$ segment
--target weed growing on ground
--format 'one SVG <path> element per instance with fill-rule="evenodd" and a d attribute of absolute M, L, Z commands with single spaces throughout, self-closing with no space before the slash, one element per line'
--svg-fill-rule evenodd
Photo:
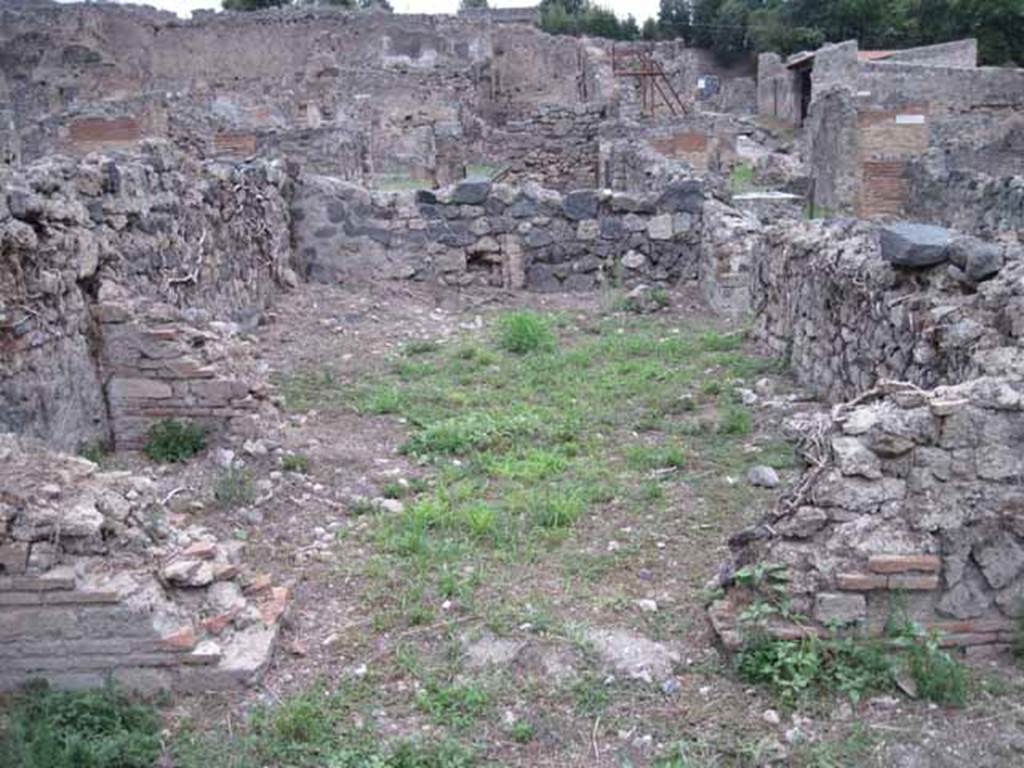
<path fill-rule="evenodd" d="M 954 658 L 941 648 L 938 635 L 933 632 L 908 645 L 907 657 L 910 674 L 916 685 L 918 694 L 921 698 L 946 706 L 965 707 L 968 683 L 967 672 Z"/>
<path fill-rule="evenodd" d="M 276 377 L 275 383 L 287 409 L 291 411 L 304 411 L 315 407 L 320 408 L 339 405 L 343 403 L 342 395 L 343 389 L 336 373 L 328 367 L 307 370 L 291 371 L 284 375 Z"/>
<path fill-rule="evenodd" d="M 112 686 L 94 691 L 76 692 L 51 691 L 42 686 L 32 688 L 16 698 L 6 724 L 0 731 L 0 765 L 24 768 L 149 768 L 155 765 L 161 750 L 160 721 L 153 706 L 132 702 Z"/>
<path fill-rule="evenodd" d="M 704 768 L 718 764 L 717 760 L 718 754 L 714 749 L 704 742 L 686 740 L 674 743 L 668 753 L 656 759 L 653 764 L 653 768 Z"/>
<path fill-rule="evenodd" d="M 438 342 L 430 340 L 420 340 L 407 343 L 404 347 L 402 351 L 405 356 L 409 357 L 430 354 L 438 351 L 442 347 Z"/>
<path fill-rule="evenodd" d="M 755 172 L 752 166 L 746 163 L 739 163 L 732 168 L 729 178 L 729 189 L 733 194 L 737 194 L 751 191 L 754 187 Z"/>
<path fill-rule="evenodd" d="M 500 318 L 498 324 L 498 346 L 509 352 L 520 355 L 534 352 L 551 351 L 556 346 L 550 320 L 542 315 L 528 311 L 506 313 Z"/>
<path fill-rule="evenodd" d="M 571 690 L 574 707 L 577 713 L 589 717 L 594 717 L 602 714 L 609 705 L 611 698 L 608 687 L 603 679 L 598 675 L 591 673 L 583 676 L 573 684 Z"/>
<path fill-rule="evenodd" d="M 310 471 L 311 463 L 309 457 L 303 454 L 285 454 L 281 460 L 282 471 L 306 474 Z"/>
<path fill-rule="evenodd" d="M 347 514 L 353 517 L 359 517 L 375 515 L 380 512 L 380 508 L 378 504 L 369 499 L 363 498 L 357 498 L 350 501 L 346 507 Z"/>
<path fill-rule="evenodd" d="M 184 462 L 204 449 L 206 445 L 206 429 L 199 424 L 181 422 L 173 419 L 167 419 L 157 423 L 149 430 L 143 451 L 151 460 L 163 463 Z"/>
<path fill-rule="evenodd" d="M 812 636 L 796 641 L 761 638 L 748 643 L 738 654 L 736 664 L 739 675 L 745 682 L 765 684 L 788 705 L 795 705 L 812 693 L 837 693 L 849 697 L 854 703 L 871 694 L 897 690 L 896 682 L 902 668 L 908 671 L 921 698 L 943 705 L 961 707 L 966 703 L 967 671 L 941 647 L 937 635 L 906 632 L 896 637 L 888 638 L 889 642 L 856 638 L 822 639 Z"/>
<path fill-rule="evenodd" d="M 357 691 L 346 689 L 332 693 L 314 689 L 283 701 L 276 706 L 255 709 L 245 726 L 229 735 L 185 729 L 176 739 L 172 751 L 176 768 L 206 768 L 215 764 L 224 768 L 247 768 L 258 765 L 306 768 L 471 768 L 478 763 L 472 750 L 450 739 L 426 740 L 406 740 L 388 744 L 375 732 L 370 721 L 361 726 L 354 724 L 354 715 L 361 712 L 362 698 Z"/>
<path fill-rule="evenodd" d="M 214 490 L 214 498 L 221 507 L 228 509 L 233 509 L 250 504 L 255 500 L 255 490 L 250 473 L 246 470 L 229 467 L 223 471 L 217 480 Z"/>
<path fill-rule="evenodd" d="M 518 720 L 512 725 L 510 735 L 515 742 L 522 744 L 528 743 L 534 739 L 535 733 L 535 728 L 531 723 L 525 720 Z"/>
<path fill-rule="evenodd" d="M 858 723 L 849 734 L 837 741 L 825 741 L 800 745 L 794 755 L 795 763 L 805 768 L 844 768 L 865 764 L 865 757 L 876 741 L 866 727 Z"/>
<path fill-rule="evenodd" d="M 410 493 L 410 486 L 394 481 L 392 481 L 385 484 L 381 489 L 381 496 L 387 499 L 400 500 Z"/>
<path fill-rule="evenodd" d="M 436 724 L 458 729 L 465 729 L 471 726 L 489 710 L 491 698 L 488 692 L 477 683 L 457 684 L 446 684 L 429 678 L 417 698 L 417 705 L 419 709 L 429 715 Z"/>

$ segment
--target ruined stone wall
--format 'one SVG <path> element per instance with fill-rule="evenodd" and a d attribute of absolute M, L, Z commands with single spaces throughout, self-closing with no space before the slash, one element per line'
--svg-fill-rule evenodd
<path fill-rule="evenodd" d="M 915 220 L 931 222 L 983 237 L 992 237 L 1004 233 L 1016 233 L 1017 238 L 1024 241 L 1024 175 L 992 175 L 982 172 L 949 168 L 945 154 L 931 153 L 925 157 L 910 164 L 907 171 L 909 189 L 907 215 Z"/>
<path fill-rule="evenodd" d="M 858 91 L 864 92 L 867 103 L 880 107 L 897 107 L 907 103 L 926 103 L 934 107 L 940 105 L 954 112 L 963 112 L 979 107 L 1019 109 L 1024 100 L 1024 72 L 1017 68 L 987 67 L 970 68 L 883 61 L 860 63 L 855 83 Z"/>
<path fill-rule="evenodd" d="M 512 184 L 536 183 L 549 188 L 560 190 L 595 187 L 598 183 L 599 147 L 598 136 L 600 126 L 606 115 L 606 107 L 579 105 L 573 108 L 557 106 L 542 107 L 516 120 L 508 120 L 501 127 L 487 130 L 481 140 L 477 156 L 482 163 L 501 169 L 501 180 Z"/>
<path fill-rule="evenodd" d="M 1016 635 L 1016 619 L 1024 614 L 1024 547 L 1021 445 L 1024 433 L 1020 374 L 1010 378 L 979 378 L 963 384 L 927 390 L 893 385 L 856 405 L 838 409 L 832 417 L 795 428 L 814 467 L 758 528 L 735 538 L 733 569 L 756 563 L 783 566 L 788 576 L 789 610 L 810 618 L 799 625 L 783 615 L 768 622 L 767 631 L 780 637 L 798 637 L 833 627 L 852 628 L 859 634 L 882 635 L 891 621 L 913 621 L 926 631 L 938 631 L 943 647 L 967 647 L 970 656 L 1008 650 Z M 711 607 L 712 619 L 725 643 L 736 646 L 758 628 L 743 621 L 744 608 L 763 596 L 737 586 Z"/>
<path fill-rule="evenodd" d="M 149 298 L 175 307 L 244 319 L 253 317 L 270 302 L 279 285 L 291 279 L 287 203 L 290 181 L 280 166 L 259 162 L 234 166 L 195 163 L 163 144 L 144 144 L 142 156 L 92 155 L 81 161 L 57 157 L 0 176 L 0 271 L 9 277 L 0 284 L 0 428 L 46 439 L 56 446 L 76 450 L 82 443 L 112 439 L 108 378 L 102 359 L 125 354 L 134 343 L 126 340 L 124 349 L 109 348 L 97 304 Z"/>
<path fill-rule="evenodd" d="M 751 61 L 742 60 L 731 66 L 723 65 L 709 49 L 687 47 L 682 40 L 653 43 L 605 43 L 610 48 L 615 47 L 621 56 L 630 49 L 646 51 L 661 65 L 669 82 L 685 105 L 694 110 L 752 116 L 757 110 L 756 71 Z M 618 77 L 617 82 L 617 99 L 621 115 L 625 117 L 638 117 L 641 110 L 640 89 L 636 78 Z M 716 88 L 702 93 L 699 88 L 700 78 L 713 78 L 716 82 Z M 624 59 L 627 68 L 635 64 L 635 60 Z M 663 116 L 669 114 L 663 106 L 658 110 Z"/>
<path fill-rule="evenodd" d="M 152 477 L 128 472 L 103 472 L 90 461 L 49 451 L 35 441 L 0 433 L 0 691 L 13 691 L 28 681 L 41 678 L 60 688 L 100 687 L 111 678 L 124 687 L 152 694 L 159 690 L 212 691 L 254 683 L 269 662 L 287 600 L 287 589 L 273 586 L 269 576 L 254 573 L 244 565 L 241 542 L 222 543 L 202 527 L 174 528 Z"/>
<path fill-rule="evenodd" d="M 1001 176 L 1024 175 L 1024 71 L 1008 68 L 977 68 L 967 64 L 971 40 L 916 62 L 908 50 L 909 61 L 858 62 L 855 42 L 825 47 L 815 54 L 813 76 L 814 98 L 811 105 L 808 132 L 815 207 L 830 215 L 853 214 L 863 217 L 904 216 L 913 211 L 932 211 L 931 222 L 949 223 L 962 214 L 951 197 L 949 207 L 941 208 L 939 199 L 919 198 L 930 193 L 928 187 L 913 183 L 913 166 L 928 155 L 941 156 L 941 164 L 950 172 L 980 173 Z M 996 219 L 983 208 L 973 208 L 968 215 L 976 219 Z M 934 65 L 944 55 L 951 56 L 950 63 Z M 972 202 L 984 203 L 977 195 Z"/>
<path fill-rule="evenodd" d="M 799 381 L 832 401 L 853 397 L 884 379 L 904 380 L 926 388 L 983 375 L 1004 375 L 1016 366 L 1022 329 L 1015 317 L 1022 307 L 1016 283 L 1024 272 L 1021 248 L 1014 244 L 987 243 L 926 227 L 924 235 L 935 240 L 928 246 L 910 244 L 922 228 L 882 230 L 865 222 L 834 221 L 771 228 L 765 232 L 763 242 L 753 250 L 751 294 L 756 316 L 754 334 L 769 349 L 788 360 Z M 921 267 L 907 266 L 912 259 L 920 259 Z"/>
<path fill-rule="evenodd" d="M 579 103 L 604 101 L 610 95 L 593 83 L 583 42 L 559 40 L 523 24 L 494 25 L 484 19 L 341 12 L 334 9 L 271 10 L 257 13 L 199 14 L 193 22 L 141 8 L 117 9 L 102 5 L 59 5 L 40 8 L 0 9 L 0 138 L 4 153 L 26 162 L 56 150 L 77 154 L 97 150 L 134 148 L 147 137 L 165 137 L 200 157 L 238 159 L 287 155 L 313 171 L 384 186 L 398 176 L 442 185 L 461 178 L 464 166 L 489 150 L 487 126 L 502 132 L 506 123 L 526 120 L 543 129 L 544 120 L 532 117 L 543 104 L 572 110 Z M 8 137 L 2 125 L 7 114 L 16 128 Z"/>
<path fill-rule="evenodd" d="M 757 87 L 757 115 L 772 118 L 787 126 L 799 126 L 801 120 L 800 87 L 798 74 L 786 66 L 782 57 L 774 53 L 761 53 L 758 58 Z"/>
<path fill-rule="evenodd" d="M 894 51 L 887 56 L 884 60 L 888 62 L 910 62 L 938 66 L 965 68 L 972 68 L 977 67 L 978 57 L 978 44 L 976 39 L 970 38 L 944 43 Z"/>
<path fill-rule="evenodd" d="M 799 381 L 838 406 L 791 422 L 789 429 L 808 465 L 804 473 L 758 525 L 731 538 L 732 558 L 717 577 L 725 595 L 710 607 L 711 620 L 725 643 L 734 647 L 761 632 L 788 639 L 850 628 L 859 635 L 881 635 L 890 620 L 910 620 L 940 634 L 942 645 L 968 647 L 974 656 L 1008 648 L 1016 619 L 1024 613 L 1024 532 L 1021 528 L 1024 424 L 1024 328 L 1021 324 L 1024 253 L 1015 241 L 981 241 L 937 228 L 903 223 L 878 228 L 864 222 L 815 222 L 747 234 L 755 338 L 787 361 Z M 786 607 L 766 621 L 753 621 L 746 609 L 756 602 L 777 599 L 736 574 L 753 566 L 778 566 L 786 572 Z"/>
<path fill-rule="evenodd" d="M 560 193 L 530 185 L 522 187 L 468 181 L 438 192 L 375 193 L 331 179 L 306 178 L 293 203 L 297 257 L 305 274 L 312 280 L 356 282 L 369 279 L 402 278 L 433 279 L 458 286 L 476 283 L 537 290 L 588 290 L 603 284 L 650 282 L 672 283 L 697 277 L 704 192 L 699 181 L 678 182 L 655 194 L 645 196 L 589 190 Z"/>
<path fill-rule="evenodd" d="M 683 178 L 705 178 L 710 182 L 724 179 L 739 160 L 739 141 L 752 140 L 759 146 L 771 146 L 772 138 L 752 120 L 744 116 L 716 113 L 693 112 L 686 115 L 642 120 L 622 118 L 606 121 L 602 124 L 599 137 L 600 181 L 603 186 L 616 190 L 636 192 L 649 192 L 662 188 L 671 181 Z"/>

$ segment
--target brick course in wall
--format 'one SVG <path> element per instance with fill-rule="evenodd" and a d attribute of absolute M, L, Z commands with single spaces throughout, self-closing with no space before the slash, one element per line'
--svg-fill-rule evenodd
<path fill-rule="evenodd" d="M 101 687 L 110 677 L 126 688 L 151 693 L 160 688 L 194 692 L 225 689 L 254 683 L 268 664 L 288 601 L 288 590 L 247 569 L 238 543 L 221 543 L 209 532 L 195 525 L 184 532 L 168 525 L 155 481 L 129 472 L 104 472 L 85 459 L 49 451 L 33 440 L 0 435 L 0 595 L 0 691 L 10 691 L 41 677 L 58 688 Z"/>

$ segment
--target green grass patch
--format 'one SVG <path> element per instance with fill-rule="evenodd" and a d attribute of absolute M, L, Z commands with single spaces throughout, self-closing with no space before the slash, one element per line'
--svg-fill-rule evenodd
<path fill-rule="evenodd" d="M 281 467 L 283 471 L 300 473 L 301 474 L 308 474 L 311 467 L 311 462 L 308 456 L 301 454 L 285 454 L 281 460 Z"/>
<path fill-rule="evenodd" d="M 627 449 L 626 454 L 627 461 L 631 467 L 639 471 L 648 471 L 662 469 L 675 469 L 682 468 L 686 462 L 684 450 L 681 446 L 672 445 L 668 446 L 632 446 Z"/>
<path fill-rule="evenodd" d="M 471 726 L 479 719 L 490 711 L 491 697 L 487 690 L 477 683 L 457 684 L 448 684 L 429 679 L 416 699 L 417 707 L 429 715 L 436 724 L 458 729 L 465 729 Z"/>
<path fill-rule="evenodd" d="M 185 462 L 203 450 L 206 446 L 207 430 L 199 424 L 187 423 L 172 419 L 166 419 L 155 424 L 148 432 L 144 452 L 151 460 L 163 463 Z"/>
<path fill-rule="evenodd" d="M 548 317 L 529 311 L 520 311 L 506 314 L 499 318 L 498 327 L 498 343 L 501 348 L 515 354 L 523 354 L 553 350 L 555 344 L 555 337 Z"/>
<path fill-rule="evenodd" d="M 275 377 L 274 383 L 286 409 L 293 412 L 304 411 L 314 408 L 336 407 L 345 404 L 344 389 L 335 372 L 327 367 L 294 371 Z"/>
<path fill-rule="evenodd" d="M 478 763 L 473 749 L 449 738 L 404 740 L 388 743 L 374 730 L 370 717 L 364 725 L 357 725 L 355 715 L 365 718 L 369 695 L 349 687 L 333 693 L 315 689 L 287 699 L 276 705 L 256 708 L 246 722 L 230 731 L 216 730 L 185 729 L 177 736 L 172 751 L 175 768 L 209 768 L 212 764 L 224 768 L 252 768 L 256 766 L 279 766 L 292 768 L 470 768 Z"/>
<path fill-rule="evenodd" d="M 590 718 L 601 715 L 608 707 L 611 701 L 611 694 L 608 686 L 600 675 L 589 673 L 583 676 L 571 685 L 571 695 L 575 711 L 579 714 Z"/>
<path fill-rule="evenodd" d="M 442 347 L 438 342 L 431 340 L 417 340 L 406 344 L 402 351 L 405 356 L 411 357 L 431 354 L 436 352 Z"/>
<path fill-rule="evenodd" d="M 152 768 L 161 753 L 160 720 L 154 706 L 134 702 L 113 687 L 83 692 L 50 691 L 43 687 L 35 687 L 15 698 L 5 726 L 0 729 L 0 765 L 22 768 Z"/>
<path fill-rule="evenodd" d="M 729 178 L 729 188 L 732 193 L 737 194 L 752 191 L 755 187 L 755 175 L 753 167 L 746 163 L 738 163 L 732 168 Z"/>
<path fill-rule="evenodd" d="M 740 382 L 773 368 L 774 362 L 743 353 L 743 333 L 721 333 L 679 325 L 679 317 L 613 314 L 576 329 L 567 316 L 515 311 L 494 318 L 491 346 L 476 340 L 462 340 L 427 350 L 404 348 L 390 364 L 344 388 L 318 374 L 292 376 L 292 389 L 303 394 L 303 403 L 318 409 L 345 402 L 357 411 L 400 416 L 409 430 L 403 451 L 425 467 L 431 478 L 430 486 L 407 498 L 400 514 L 375 511 L 370 528 L 383 560 L 373 580 L 380 585 L 380 610 L 388 627 L 419 620 L 422 606 L 434 606 L 455 594 L 461 606 L 472 599 L 474 581 L 454 577 L 468 569 L 475 573 L 500 564 L 529 562 L 546 548 L 559 546 L 587 516 L 611 503 L 624 504 L 637 514 L 662 514 L 671 480 L 699 483 L 739 472 L 750 463 L 750 437 L 756 426 L 751 412 L 728 395 Z M 724 488 L 713 512 L 720 519 L 744 509 L 749 500 L 732 487 Z M 403 488 L 386 488 L 384 495 L 405 499 Z M 643 440 L 635 433 L 639 421 L 651 427 Z M 311 380 L 316 387 L 302 389 L 294 383 Z M 317 391 L 325 398 L 317 403 L 308 396 Z"/>

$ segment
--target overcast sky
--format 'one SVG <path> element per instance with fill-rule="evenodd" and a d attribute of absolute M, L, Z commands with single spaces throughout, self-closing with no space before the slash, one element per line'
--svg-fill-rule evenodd
<path fill-rule="evenodd" d="M 611 9 L 623 18 L 631 12 L 641 24 L 647 16 L 657 16 L 658 0 L 598 0 L 598 4 Z M 424 13 L 456 13 L 460 0 L 390 0 L 395 10 L 399 12 Z M 220 0 L 150 0 L 138 3 L 173 11 L 187 18 L 192 10 L 220 8 Z M 535 5 L 539 0 L 490 0 L 493 7 L 517 7 Z"/>

